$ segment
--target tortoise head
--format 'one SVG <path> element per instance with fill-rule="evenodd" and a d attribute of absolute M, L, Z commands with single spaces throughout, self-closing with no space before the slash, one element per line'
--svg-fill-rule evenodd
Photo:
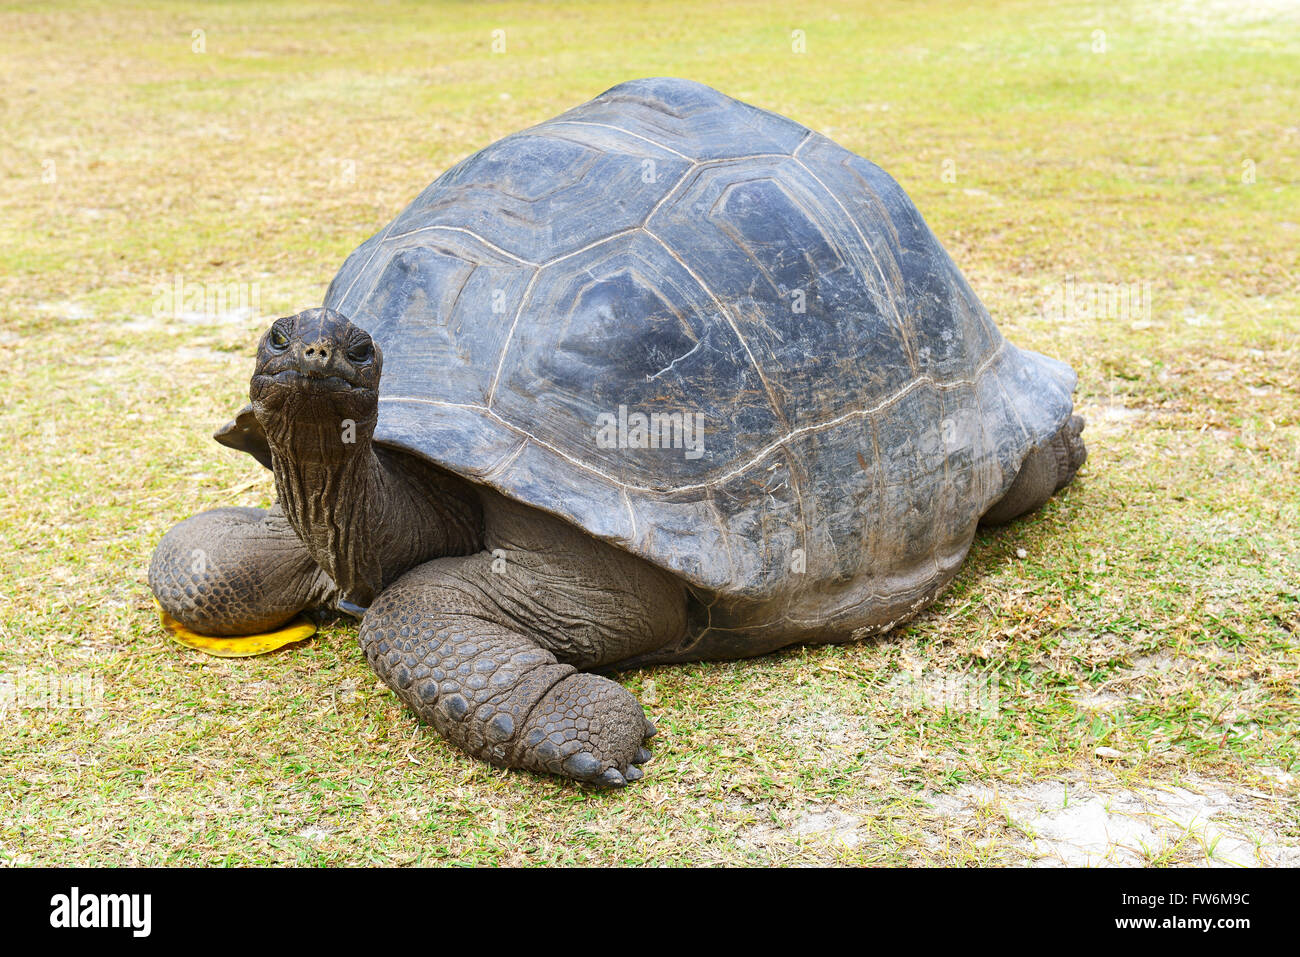
<path fill-rule="evenodd" d="M 249 394 L 255 414 L 270 438 L 287 437 L 288 431 L 313 428 L 342 429 L 349 427 L 370 432 L 377 416 L 378 388 L 382 367 L 382 353 L 369 334 L 332 309 L 318 308 L 276 320 L 260 340 Z"/>

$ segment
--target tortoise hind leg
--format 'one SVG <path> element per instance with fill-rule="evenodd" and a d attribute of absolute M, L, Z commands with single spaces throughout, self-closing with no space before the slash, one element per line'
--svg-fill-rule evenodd
<path fill-rule="evenodd" d="M 1070 482 L 1088 456 L 1081 435 L 1085 420 L 1074 414 L 1053 437 L 1030 451 L 1010 488 L 981 518 L 982 525 L 998 525 L 1006 523 L 1041 506 L 1050 496 Z"/>
<path fill-rule="evenodd" d="M 678 582 L 652 566 L 549 516 L 501 502 L 486 515 L 485 550 L 475 555 L 435 559 L 409 571 L 381 593 L 365 614 L 359 640 L 372 667 L 408 706 L 452 744 L 491 764 L 561 775 L 604 786 L 620 786 L 643 776 L 638 766 L 651 758 L 646 743 L 655 731 L 634 696 L 613 680 L 577 669 L 607 666 L 679 641 L 685 629 L 685 592 Z"/>
<path fill-rule="evenodd" d="M 278 506 L 268 510 L 252 508 L 220 508 L 202 512 L 174 526 L 162 539 L 152 557 L 148 574 L 149 584 L 162 610 L 187 628 L 202 635 L 239 636 L 268 631 L 282 625 L 303 610 L 328 604 L 337 589 L 309 554 Z"/>

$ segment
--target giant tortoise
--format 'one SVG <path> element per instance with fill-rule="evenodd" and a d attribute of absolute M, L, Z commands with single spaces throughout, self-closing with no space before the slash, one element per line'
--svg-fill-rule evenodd
<path fill-rule="evenodd" d="M 657 663 L 756 656 L 794 643 L 835 642 L 887 631 L 927 606 L 956 574 L 980 523 L 1002 523 L 1039 506 L 1072 478 L 1085 457 L 1068 365 L 1009 344 L 901 187 L 878 167 L 797 123 L 683 79 L 629 81 L 562 115 L 488 146 L 448 170 L 346 260 L 319 307 L 274 322 L 259 341 L 249 403 L 215 438 L 272 469 L 278 501 L 269 509 L 218 508 L 181 522 L 162 538 L 148 576 L 164 615 L 199 635 L 234 636 L 271 631 L 310 608 L 360 615 L 360 642 L 372 667 L 406 704 L 458 747 L 497 766 L 529 768 L 614 787 L 640 778 L 654 728 L 630 692 L 598 672 Z"/>

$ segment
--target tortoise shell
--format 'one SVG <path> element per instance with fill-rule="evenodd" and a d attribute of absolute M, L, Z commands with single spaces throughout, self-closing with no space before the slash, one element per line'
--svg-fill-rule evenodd
<path fill-rule="evenodd" d="M 880 168 L 792 121 L 690 81 L 654 79 L 624 83 L 576 109 L 492 144 L 452 167 L 347 259 L 324 300 L 378 340 L 385 356 L 376 439 L 575 524 L 680 576 L 696 598 L 688 643 L 657 658 L 740 656 L 830 632 L 858 635 L 890 627 L 930 601 L 964 559 L 981 515 L 1006 492 L 1030 448 L 1052 436 L 1070 416 L 1075 377 L 1068 365 L 1009 344 L 900 186 Z"/>

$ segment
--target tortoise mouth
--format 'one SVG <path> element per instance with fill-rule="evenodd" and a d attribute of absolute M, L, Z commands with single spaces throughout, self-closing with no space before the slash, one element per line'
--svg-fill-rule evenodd
<path fill-rule="evenodd" d="M 364 392 L 373 391 L 362 384 L 350 381 L 344 377 L 316 371 L 303 372 L 295 369 L 288 369 L 264 377 L 279 386 L 291 388 L 308 393 L 341 392 L 353 391 Z"/>

